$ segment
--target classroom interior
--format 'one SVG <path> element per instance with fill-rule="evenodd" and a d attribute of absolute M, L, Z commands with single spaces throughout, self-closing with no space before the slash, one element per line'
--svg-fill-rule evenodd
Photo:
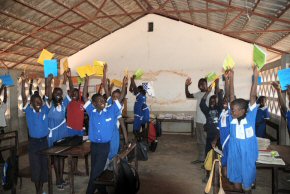
<path fill-rule="evenodd" d="M 108 65 L 107 77 L 111 79 L 122 80 L 127 71 L 130 77 L 139 69 L 144 72 L 142 78 L 136 81 L 137 85 L 148 83 L 153 89 L 153 94 L 147 96 L 147 103 L 150 109 L 153 122 L 159 117 L 182 118 L 189 117 L 195 119 L 196 100 L 186 98 L 184 89 L 185 81 L 190 76 L 192 83 L 189 88 L 193 93 L 198 91 L 198 80 L 212 72 L 222 76 L 224 60 L 229 56 L 235 61 L 235 95 L 248 100 L 252 81 L 253 44 L 258 45 L 267 55 L 266 65 L 259 72 L 261 82 L 258 87 L 258 95 L 266 95 L 271 117 L 266 129 L 267 135 L 273 145 L 290 145 L 290 139 L 285 120 L 281 116 L 277 95 L 270 82 L 278 80 L 278 71 L 290 67 L 290 0 L 119 0 L 0 0 L 0 75 L 10 75 L 14 82 L 14 86 L 8 87 L 8 108 L 6 114 L 7 127 L 5 131 L 18 131 L 17 153 L 19 157 L 19 171 L 29 166 L 27 151 L 28 139 L 28 132 L 25 115 L 22 110 L 20 75 L 23 71 L 34 81 L 33 90 L 38 86 L 40 90 L 40 94 L 44 96 L 44 66 L 36 61 L 44 48 L 53 54 L 58 63 L 58 77 L 53 78 L 55 88 L 61 83 L 64 68 L 63 64 L 67 61 L 74 80 L 74 86 L 78 87 L 78 66 L 93 65 L 94 61 L 105 61 Z M 157 138 L 158 142 L 155 152 L 148 152 L 149 161 L 138 161 L 138 170 L 140 181 L 140 194 L 178 194 L 203 193 L 207 183 L 202 182 L 205 174 L 201 164 L 195 165 L 190 163 L 197 158 L 197 146 L 195 126 L 188 122 L 166 122 L 162 122 L 162 135 Z M 252 194 L 263 194 L 278 193 L 278 190 L 273 190 L 274 171 L 268 168 L 257 169 L 257 179 Z M 280 169 L 276 187 L 289 193 L 290 185 L 289 179 L 290 162 L 286 168 Z M 74 193 L 79 194 L 85 193 L 89 176 L 74 176 Z M 24 177 L 20 188 L 20 178 L 16 186 L 16 193 L 34 193 L 34 186 L 30 179 Z M 126 116 L 130 118 L 134 117 L 134 109 L 135 96 L 128 92 L 126 99 Z M 101 82 L 100 77 L 90 76 L 89 95 L 96 93 Z M 70 187 L 66 187 L 64 191 L 58 191 L 53 184 L 53 193 L 71 193 Z M 85 160 L 80 159 L 78 164 L 80 171 L 85 172 Z M 128 127 L 130 141 L 133 137 L 131 123 Z M 224 83 L 221 79 L 219 87 L 224 88 Z M 44 191 L 48 193 L 47 182 L 44 186 Z M 6 159 L 10 153 L 6 151 L 3 153 Z M 68 171 L 68 161 L 66 160 L 65 171 Z M 12 193 L 0 189 L 0 193 Z M 25 86 L 28 93 L 29 84 Z"/>

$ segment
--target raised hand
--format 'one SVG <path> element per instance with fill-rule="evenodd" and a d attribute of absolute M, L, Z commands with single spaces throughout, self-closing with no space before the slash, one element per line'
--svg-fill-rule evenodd
<path fill-rule="evenodd" d="M 271 85 L 275 88 L 273 89 L 280 90 L 280 86 L 278 82 L 272 82 Z"/>
<path fill-rule="evenodd" d="M 187 78 L 185 82 L 185 85 L 189 86 L 190 84 L 191 86 L 192 80 L 191 82 L 191 78 Z"/>

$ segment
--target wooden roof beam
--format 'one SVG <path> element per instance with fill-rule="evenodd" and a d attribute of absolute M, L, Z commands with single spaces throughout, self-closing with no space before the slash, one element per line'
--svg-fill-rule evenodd
<path fill-rule="evenodd" d="M 248 12 L 251 13 L 253 15 L 259 16 L 265 18 L 275 21 L 278 21 L 284 23 L 290 24 L 290 20 L 286 19 L 283 19 L 274 17 L 260 13 L 256 11 L 254 12 Z M 210 3 L 211 3 L 222 6 L 227 7 L 228 7 L 236 9 L 240 11 L 248 11 L 244 8 L 242 8 L 231 5 L 230 6 L 226 3 L 214 0 L 204 0 L 206 1 Z"/>
<path fill-rule="evenodd" d="M 7 15 L 5 16 L 10 17 L 16 20 L 18 20 L 24 23 L 26 23 L 36 27 L 40 27 L 40 26 L 33 23 L 29 21 L 24 20 L 15 16 L 14 15 L 3 12 L 0 9 L 0 14 Z M 54 33 L 60 36 L 62 36 L 64 35 L 59 33 L 48 29 L 42 28 L 43 29 L 38 30 L 37 32 L 41 32 L 44 29 L 47 31 L 52 32 L 50 33 Z M 88 44 L 80 40 L 75 39 L 71 37 L 65 37 L 67 38 L 75 41 L 82 44 L 86 45 Z M 31 34 L 35 33 L 36 31 L 34 29 L 33 32 Z"/>
<path fill-rule="evenodd" d="M 54 18 L 55 18 L 54 16 L 44 12 L 29 5 L 25 3 L 18 0 L 14 0 L 18 3 L 19 3 L 24 6 L 28 7 L 28 8 L 40 13 L 49 17 Z M 95 37 L 95 35 L 80 29 L 80 31 L 81 31 L 87 34 Z M 58 19 L 56 20 L 62 23 L 69 24 L 63 21 L 61 21 Z M 76 27 L 73 26 L 69 26 L 74 28 Z M 64 5 L 63 7 L 65 7 Z M 97 36 L 96 38 L 98 38 Z"/>
<path fill-rule="evenodd" d="M 52 45 L 64 37 L 65 37 L 74 32 L 77 28 L 78 29 L 84 25 L 86 24 L 82 24 L 77 27 L 76 28 L 76 29 L 73 29 L 68 32 L 64 34 L 64 36 L 59 38 L 55 40 L 51 43 L 47 45 L 45 46 L 48 47 L 51 45 Z M 24 59 L 18 62 L 11 67 L 9 68 L 13 68 L 20 64 L 24 62 L 32 56 L 38 53 L 41 50 L 39 50 L 34 53 L 28 56 Z M 83 0 L 82 2 L 78 4 L 71 8 L 69 8 L 69 10 L 73 10 L 75 6 L 76 7 L 80 5 L 80 4 L 84 2 Z"/>
<path fill-rule="evenodd" d="M 106 16 L 114 22 L 120 26 L 118 27 L 122 27 L 122 24 L 121 24 L 116 20 L 104 12 L 105 11 L 100 10 L 100 12 Z M 88 1 L 86 2 L 95 8 L 98 9 L 95 5 Z"/>
<path fill-rule="evenodd" d="M 130 17 L 131 20 L 134 20 L 134 18 L 130 15 L 128 13 L 125 9 L 114 0 L 111 1 L 116 5 L 117 5 L 117 7 L 123 11 L 126 15 L 126 16 Z"/>
<path fill-rule="evenodd" d="M 227 22 L 229 12 L 227 11 L 226 14 L 223 27 L 224 28 Z M 232 0 L 229 0 L 229 4 L 228 2 L 229 6 L 230 6 L 232 2 Z M 228 6 L 227 10 L 230 8 Z M 208 2 L 207 1 L 207 3 L 208 3 Z"/>
<path fill-rule="evenodd" d="M 281 11 L 281 13 L 277 15 L 277 18 L 279 18 L 290 8 L 290 4 L 289 3 L 287 7 L 285 7 L 285 9 Z M 270 28 L 274 23 L 273 19 L 269 24 L 265 25 L 264 29 L 266 30 Z M 256 41 L 264 34 L 261 34 L 254 39 Z"/>
<path fill-rule="evenodd" d="M 250 13 L 250 17 L 251 16 L 253 12 L 254 12 L 258 5 L 260 1 L 261 0 L 258 0 L 255 5 L 252 9 Z M 243 31 L 244 29 L 247 25 L 249 21 L 249 18 L 247 17 L 245 22 L 241 28 L 240 31 Z"/>
<path fill-rule="evenodd" d="M 227 27 L 228 27 L 234 22 L 241 17 L 241 15 L 245 12 L 243 11 L 242 11 L 231 20 L 226 24 L 224 26 L 221 30 L 223 33 L 225 31 Z"/>
<path fill-rule="evenodd" d="M 285 29 L 271 30 L 250 30 L 246 31 L 248 30 L 244 31 L 227 31 L 227 33 L 232 34 L 243 34 L 247 33 L 251 34 L 272 33 L 286 32 L 290 32 L 290 27 L 289 29 Z"/>

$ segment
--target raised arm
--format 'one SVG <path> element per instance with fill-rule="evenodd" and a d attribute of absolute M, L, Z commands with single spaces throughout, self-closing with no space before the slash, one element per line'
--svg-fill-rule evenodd
<path fill-rule="evenodd" d="M 185 82 L 185 92 L 186 98 L 194 98 L 194 95 L 190 93 L 188 88 L 189 86 L 190 84 L 191 86 L 192 80 L 191 82 L 191 78 L 187 78 Z"/>
<path fill-rule="evenodd" d="M 138 91 L 135 81 L 135 76 L 134 74 L 131 78 L 130 87 L 129 86 L 129 91 L 135 95 L 139 92 Z"/>
<path fill-rule="evenodd" d="M 254 65 L 253 70 L 254 80 L 253 80 L 251 88 L 250 97 L 250 105 L 252 105 L 256 102 L 257 90 L 258 77 L 259 73 L 256 65 L 255 67 Z"/>
<path fill-rule="evenodd" d="M 229 78 L 229 96 L 230 98 L 229 99 L 231 103 L 235 98 L 234 87 L 234 71 L 232 70 L 230 70 L 228 74 Z"/>
<path fill-rule="evenodd" d="M 71 92 L 70 93 L 72 93 L 72 92 L 74 89 L 74 88 L 71 76 L 71 71 L 69 67 L 66 73 L 65 71 L 65 73 L 67 78 L 69 82 L 69 88 Z"/>
<path fill-rule="evenodd" d="M 1 96 L 3 89 L 4 91 L 4 84 L 2 84 L 0 88 L 0 94 Z"/>
<path fill-rule="evenodd" d="M 207 115 L 209 112 L 209 108 L 206 104 L 206 102 L 207 98 L 210 93 L 212 89 L 212 87 L 210 86 L 207 91 L 202 98 L 199 105 L 201 110 L 204 114 L 205 115 Z"/>
<path fill-rule="evenodd" d="M 219 78 L 215 80 L 215 89 L 214 93 L 217 95 L 218 95 L 220 91 L 219 84 Z"/>
<path fill-rule="evenodd" d="M 121 102 L 123 102 L 124 97 L 125 98 L 127 91 L 128 82 L 128 78 L 125 76 L 124 75 L 122 89 L 121 94 L 119 100 Z"/>
<path fill-rule="evenodd" d="M 225 89 L 224 87 L 225 93 L 225 97 L 227 100 L 228 102 L 230 98 L 229 97 L 230 93 L 229 95 L 230 88 L 228 87 L 230 86 L 229 81 L 228 73 L 227 71 L 224 75 L 225 79 Z"/>
<path fill-rule="evenodd" d="M 25 91 L 25 84 L 26 78 L 23 72 L 21 75 L 21 81 L 22 79 L 21 86 L 21 94 L 23 105 L 24 107 L 27 103 L 27 97 Z"/>
<path fill-rule="evenodd" d="M 88 101 L 87 95 L 88 91 L 88 87 L 89 77 L 87 76 L 86 75 L 84 84 L 83 89 L 83 99 L 85 103 Z"/>
<path fill-rule="evenodd" d="M 30 80 L 29 91 L 29 92 L 30 97 L 33 93 L 32 92 L 33 83 L 33 79 Z"/>
<path fill-rule="evenodd" d="M 104 64 L 103 74 L 103 78 L 102 82 L 104 87 L 105 93 L 108 99 L 109 96 L 111 96 L 111 92 L 110 94 L 108 86 L 107 74 L 106 76 L 107 72 L 107 64 Z"/>
<path fill-rule="evenodd" d="M 51 74 L 46 78 L 45 79 L 45 95 L 48 99 L 49 104 L 50 103 L 52 99 L 52 91 L 51 84 L 53 77 L 53 75 Z"/>
<path fill-rule="evenodd" d="M 285 117 L 287 110 L 286 102 L 285 101 L 282 95 L 280 86 L 279 86 L 278 82 L 272 82 L 272 85 L 277 92 L 278 96 L 278 100 L 281 112 L 282 112 L 282 116 Z"/>

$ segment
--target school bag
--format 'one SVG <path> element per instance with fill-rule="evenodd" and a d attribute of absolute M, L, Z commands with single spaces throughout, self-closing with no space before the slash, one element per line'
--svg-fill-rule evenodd
<path fill-rule="evenodd" d="M 156 134 L 156 128 L 154 124 L 152 123 L 154 122 L 150 122 L 148 136 L 148 141 L 150 145 L 149 144 L 149 149 L 150 151 L 155 152 L 155 151 L 157 147 L 158 142 Z"/>
<path fill-rule="evenodd" d="M 13 161 L 11 157 L 8 157 L 4 164 L 2 172 L 2 186 L 4 190 L 10 190 L 12 188 L 13 182 L 17 183 L 17 174 L 18 170 L 17 166 L 19 165 L 16 165 L 18 161 L 18 159 L 17 157 L 13 157 L 14 159 L 14 161 Z M 14 162 L 14 164 L 12 163 Z"/>
<path fill-rule="evenodd" d="M 136 194 L 139 190 L 140 186 L 140 182 L 138 173 L 136 170 L 136 169 L 129 165 L 127 161 L 123 159 L 121 159 L 119 165 L 117 181 L 115 193 L 118 194 Z"/>
<path fill-rule="evenodd" d="M 148 146 L 147 142 L 143 141 L 137 141 L 136 145 L 137 153 L 137 160 L 140 161 L 147 161 L 148 159 Z"/>

